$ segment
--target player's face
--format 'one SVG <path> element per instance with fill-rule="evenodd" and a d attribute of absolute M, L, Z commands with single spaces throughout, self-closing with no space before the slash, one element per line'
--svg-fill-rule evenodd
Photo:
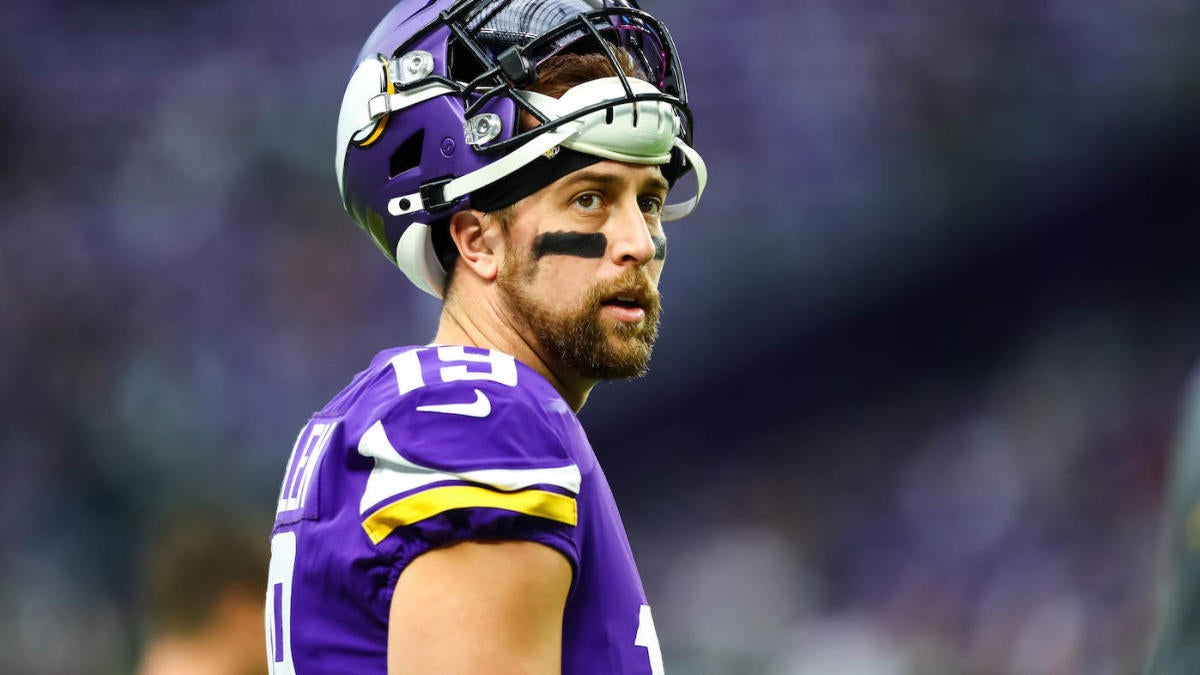
<path fill-rule="evenodd" d="M 630 377 L 645 373 L 656 336 L 660 311 L 658 284 L 664 262 L 666 243 L 659 217 L 668 187 L 657 167 L 603 161 L 566 176 L 520 202 L 509 232 L 509 245 L 498 279 L 499 290 L 521 329 L 555 362 L 579 376 L 594 379 Z"/>

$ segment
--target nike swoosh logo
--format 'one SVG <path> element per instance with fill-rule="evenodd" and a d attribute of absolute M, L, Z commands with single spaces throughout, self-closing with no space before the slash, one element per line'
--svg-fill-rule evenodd
<path fill-rule="evenodd" d="M 416 407 L 417 411 L 451 414 L 480 418 L 487 417 L 491 411 L 490 399 L 481 391 L 475 388 L 476 400 L 470 403 L 433 404 Z"/>

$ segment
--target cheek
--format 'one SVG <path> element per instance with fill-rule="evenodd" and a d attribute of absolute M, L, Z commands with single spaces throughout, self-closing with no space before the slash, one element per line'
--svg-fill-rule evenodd
<path fill-rule="evenodd" d="M 660 280 L 663 270 L 665 261 L 660 260 L 656 260 L 647 265 L 647 271 L 652 281 L 657 285 Z"/>
<path fill-rule="evenodd" d="M 597 261 L 565 256 L 549 256 L 534 263 L 533 272 L 528 279 L 530 291 L 549 305 L 555 307 L 567 308 L 576 305 L 582 297 L 586 295 L 595 283 L 597 276 Z"/>

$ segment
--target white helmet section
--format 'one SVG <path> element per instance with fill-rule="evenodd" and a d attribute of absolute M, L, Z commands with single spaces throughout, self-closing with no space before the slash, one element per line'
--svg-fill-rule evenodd
<path fill-rule="evenodd" d="M 664 101 L 629 101 L 619 76 L 588 81 L 571 88 L 558 99 L 531 92 L 521 92 L 522 96 L 552 122 L 589 106 L 610 101 L 621 102 L 608 108 L 603 108 L 534 137 L 522 146 L 487 166 L 452 180 L 444 186 L 444 199 L 453 200 L 504 178 L 559 145 L 572 150 L 622 162 L 656 165 L 668 163 L 673 149 L 680 149 L 696 173 L 697 188 L 695 196 L 683 202 L 664 206 L 661 217 L 665 221 L 678 220 L 693 211 L 706 185 L 706 166 L 701 156 L 678 137 L 680 121 L 673 107 Z M 426 224 L 414 223 L 405 230 L 395 250 L 397 264 L 415 286 L 441 299 L 446 277 L 434 251 L 430 229 Z M 395 217 L 423 209 L 420 192 L 389 199 L 387 211 Z M 660 93 L 652 84 L 635 78 L 626 78 L 634 94 Z M 394 94 L 389 99 L 400 98 Z"/>
<path fill-rule="evenodd" d="M 669 162 L 674 140 L 679 131 L 679 121 L 670 105 L 656 102 L 615 106 L 609 123 L 606 109 L 585 116 L 575 122 L 575 132 L 562 144 L 570 149 L 614 160 L 648 164 L 661 164 Z M 585 107 L 625 93 L 618 77 L 609 77 L 585 82 L 569 89 L 558 99 L 534 92 L 520 92 L 523 98 L 548 116 L 552 121 Z M 629 78 L 630 87 L 634 94 L 658 93 L 657 89 L 647 82 Z"/>
<path fill-rule="evenodd" d="M 429 226 L 422 223 L 413 223 L 405 229 L 398 242 L 395 253 L 398 266 L 409 280 L 419 289 L 437 298 L 442 299 L 447 274 L 439 262 L 433 245 L 432 234 Z"/>

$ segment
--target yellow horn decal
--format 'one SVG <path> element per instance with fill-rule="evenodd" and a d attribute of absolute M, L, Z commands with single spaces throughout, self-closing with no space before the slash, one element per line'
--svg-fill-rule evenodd
<path fill-rule="evenodd" d="M 359 147 L 368 147 L 378 140 L 381 136 L 386 126 L 389 116 L 388 114 L 384 114 L 376 123 L 374 128 L 368 137 L 356 144 Z M 395 87 L 388 73 L 388 61 L 379 55 L 380 61 L 386 83 L 386 90 L 389 97 L 395 93 Z"/>

